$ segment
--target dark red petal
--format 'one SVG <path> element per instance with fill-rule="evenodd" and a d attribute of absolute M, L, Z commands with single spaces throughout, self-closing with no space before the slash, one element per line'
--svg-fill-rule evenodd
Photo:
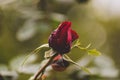
<path fill-rule="evenodd" d="M 68 22 L 66 21 L 62 23 L 61 23 L 57 31 L 57 33 L 56 33 L 59 39 L 58 42 L 58 44 L 63 45 L 65 43 L 67 43 L 67 38 L 68 40 L 67 35 L 68 37 L 68 31 L 70 31 L 71 23 L 72 22 Z M 69 37 L 70 37 L 70 36 L 69 35 Z"/>
<path fill-rule="evenodd" d="M 71 44 L 72 42 L 72 38 L 71 29 L 69 28 L 67 32 L 68 32 L 67 35 L 67 43 Z"/>
<path fill-rule="evenodd" d="M 71 30 L 72 38 L 72 42 L 77 39 L 78 39 L 79 36 L 78 35 L 74 30 Z"/>
<path fill-rule="evenodd" d="M 59 25 L 57 30 L 61 31 L 62 30 L 69 30 L 67 29 L 71 27 L 71 22 L 67 21 L 62 22 L 60 25 Z"/>
<path fill-rule="evenodd" d="M 71 48 L 71 44 L 74 40 L 78 38 L 78 35 L 75 31 L 71 30 L 71 22 L 67 21 L 63 22 L 62 22 L 54 32 L 53 31 L 49 38 L 49 46 L 54 50 L 55 50 L 61 54 L 68 53 L 69 52 Z"/>

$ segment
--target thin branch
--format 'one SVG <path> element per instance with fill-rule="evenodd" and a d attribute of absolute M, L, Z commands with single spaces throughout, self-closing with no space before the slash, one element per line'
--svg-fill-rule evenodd
<path fill-rule="evenodd" d="M 47 67 L 47 65 L 48 67 L 50 63 L 51 65 L 52 60 L 59 54 L 55 53 L 49 60 L 38 72 L 35 76 L 33 80 L 37 80 L 37 79 L 41 73 L 43 73 Z M 42 77 L 41 75 L 40 78 Z"/>
<path fill-rule="evenodd" d="M 43 80 L 42 77 L 44 74 L 44 72 L 42 72 L 40 76 L 39 80 Z"/>

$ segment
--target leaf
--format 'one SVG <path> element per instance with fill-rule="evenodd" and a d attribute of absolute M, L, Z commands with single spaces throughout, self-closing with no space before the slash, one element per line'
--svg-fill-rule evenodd
<path fill-rule="evenodd" d="M 102 54 L 100 52 L 95 49 L 91 49 L 93 50 L 88 50 L 88 55 L 96 56 L 100 56 Z"/>
<path fill-rule="evenodd" d="M 86 68 L 82 66 L 81 66 L 70 58 L 70 57 L 65 54 L 64 54 L 63 58 L 68 61 L 74 64 L 79 68 L 88 73 L 91 74 L 91 72 Z"/>

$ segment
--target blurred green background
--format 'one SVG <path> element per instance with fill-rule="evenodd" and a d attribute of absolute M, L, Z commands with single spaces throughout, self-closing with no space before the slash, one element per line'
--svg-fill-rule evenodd
<path fill-rule="evenodd" d="M 0 0 L 0 80 L 27 80 L 36 72 L 37 72 L 41 65 L 41 62 L 44 58 L 44 51 L 47 49 L 43 49 L 39 54 L 35 55 L 33 55 L 28 59 L 26 64 L 21 68 L 21 64 L 27 55 L 37 47 L 43 44 L 48 42 L 48 38 L 51 32 L 52 31 L 57 28 L 58 25 L 63 21 L 68 20 L 72 22 L 72 29 L 75 30 L 79 34 L 82 45 L 85 46 L 89 44 L 90 43 L 92 44 L 91 48 L 95 48 L 99 50 L 102 54 L 102 55 L 98 57 L 93 57 L 86 54 L 88 53 L 83 52 L 78 49 L 73 49 L 71 53 L 69 55 L 73 60 L 77 61 L 80 65 L 88 67 L 93 74 L 91 75 L 88 74 L 82 71 L 75 68 L 75 66 L 70 66 L 66 71 L 62 72 L 56 72 L 51 70 L 51 67 L 46 73 L 47 77 L 46 80 L 85 80 L 110 79 L 114 80 L 120 78 L 120 73 L 119 75 L 120 67 L 120 28 L 120 1 L 118 0 Z M 1 79 L 4 77 L 6 79 Z M 52 75 L 55 74 L 57 75 Z"/>

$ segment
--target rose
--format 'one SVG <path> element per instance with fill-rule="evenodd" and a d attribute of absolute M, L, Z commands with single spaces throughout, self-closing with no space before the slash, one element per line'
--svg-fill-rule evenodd
<path fill-rule="evenodd" d="M 49 46 L 54 50 L 61 54 L 64 54 L 69 52 L 70 51 L 72 42 L 78 38 L 78 34 L 74 31 L 71 29 L 71 22 L 67 21 L 66 21 L 64 22 L 63 22 L 59 25 L 57 29 L 52 32 L 49 38 Z"/>

